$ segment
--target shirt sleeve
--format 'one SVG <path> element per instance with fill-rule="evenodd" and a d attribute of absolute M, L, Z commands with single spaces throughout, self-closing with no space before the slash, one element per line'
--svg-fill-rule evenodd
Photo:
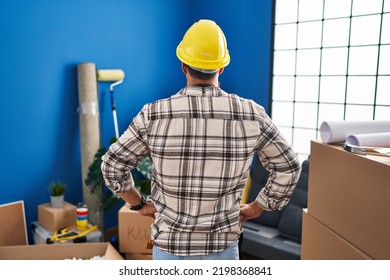
<path fill-rule="evenodd" d="M 101 170 L 105 183 L 113 192 L 118 193 L 128 192 L 134 185 L 134 181 L 131 174 L 131 170 L 135 168 L 140 160 L 149 153 L 148 147 L 146 144 L 146 134 L 145 115 L 144 108 L 133 120 L 126 131 L 125 131 L 115 143 L 110 146 L 106 154 L 102 158 Z"/>
<path fill-rule="evenodd" d="M 267 182 L 258 195 L 256 199 L 256 203 L 267 211 L 276 210 L 282 210 L 287 204 L 297 184 L 301 171 L 301 165 L 296 154 L 270 118 L 264 111 L 264 115 L 261 127 L 261 132 L 256 151 L 262 164 L 267 171 L 269 171 L 269 177 Z"/>

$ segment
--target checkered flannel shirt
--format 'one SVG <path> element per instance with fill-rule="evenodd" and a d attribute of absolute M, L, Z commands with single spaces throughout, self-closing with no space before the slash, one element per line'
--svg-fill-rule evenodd
<path fill-rule="evenodd" d="M 200 87 L 195 86 L 184 88 L 174 96 L 145 105 L 118 141 L 111 145 L 107 153 L 103 156 L 102 171 L 107 186 L 116 193 L 127 192 L 135 185 L 130 172 L 145 155 L 151 155 L 153 166 L 151 199 L 157 209 L 156 217 L 151 228 L 153 243 L 162 250 L 175 255 L 192 255 L 207 254 L 222 251 L 237 240 L 242 230 L 239 220 L 240 202 L 254 153 L 258 154 L 265 168 L 271 172 L 268 183 L 257 196 L 256 203 L 267 210 L 281 209 L 287 204 L 294 189 L 301 171 L 301 166 L 295 154 L 261 106 L 251 100 L 227 93 L 216 87 Z"/>

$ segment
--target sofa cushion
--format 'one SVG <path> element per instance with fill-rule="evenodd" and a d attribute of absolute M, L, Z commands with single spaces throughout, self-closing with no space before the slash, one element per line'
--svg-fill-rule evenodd
<path fill-rule="evenodd" d="M 307 208 L 307 199 L 309 168 L 309 159 L 302 162 L 302 171 L 297 185 L 291 197 L 289 202 L 283 210 L 279 211 L 267 211 L 255 219 L 249 221 L 244 224 L 244 230 L 242 246 L 241 248 L 242 252 L 257 256 L 263 259 L 300 259 L 300 251 L 302 220 L 302 208 Z M 255 154 L 251 170 L 251 186 L 248 193 L 247 203 L 252 202 L 266 183 L 268 179 L 269 173 L 265 170 L 257 156 Z M 275 235 L 270 235 L 271 231 Z"/>
<path fill-rule="evenodd" d="M 309 160 L 302 161 L 302 171 L 296 187 L 285 209 L 281 211 L 265 211 L 262 215 L 250 221 L 275 228 L 279 228 L 279 224 L 282 222 L 286 222 L 290 218 L 296 217 L 301 219 L 302 215 L 295 207 L 290 207 L 294 205 L 300 209 L 308 207 L 307 206 L 308 174 L 309 172 Z M 257 155 L 255 153 L 251 170 L 251 186 L 248 195 L 247 203 L 253 202 L 262 188 L 264 187 L 268 179 L 269 173 L 262 165 Z M 291 229 L 294 233 L 291 232 L 286 225 L 281 225 L 284 233 L 287 236 L 291 235 L 296 240 L 300 240 L 301 233 L 297 234 L 297 229 Z M 291 212 L 292 213 L 287 213 L 282 221 L 281 220 L 284 211 Z"/>
<path fill-rule="evenodd" d="M 251 184 L 248 195 L 247 202 L 248 204 L 254 201 L 258 195 L 260 191 L 265 185 L 268 179 L 269 173 L 267 170 L 265 170 L 258 158 L 257 154 L 255 154 L 253 161 L 252 167 L 250 172 L 251 176 Z M 267 211 L 262 213 L 259 217 L 251 220 L 253 222 L 272 227 L 277 228 L 281 214 L 281 211 Z"/>
<path fill-rule="evenodd" d="M 308 185 L 309 167 L 309 159 L 308 159 L 302 162 L 302 171 L 298 182 L 296 188 L 307 192 L 308 190 Z"/>
<path fill-rule="evenodd" d="M 248 221 L 244 225 L 244 229 L 242 242 L 240 244 L 240 249 L 242 253 L 248 254 L 264 260 L 300 260 L 300 250 L 301 248 L 300 243 L 291 239 L 287 239 L 283 236 L 282 236 L 277 228 L 270 227 Z"/>
<path fill-rule="evenodd" d="M 277 228 L 279 224 L 282 213 L 281 211 L 264 211 L 260 216 L 251 220 L 253 222 L 258 223 L 263 225 L 268 226 L 275 228 Z"/>
<path fill-rule="evenodd" d="M 279 222 L 278 229 L 281 235 L 285 237 L 296 241 L 301 242 L 302 216 L 302 207 L 292 204 L 289 203 L 284 209 L 282 212 Z"/>
<path fill-rule="evenodd" d="M 302 208 L 306 208 L 307 206 L 307 191 L 301 190 L 303 189 L 296 188 L 293 193 L 288 204 L 286 205 L 292 204 L 298 206 L 299 206 Z"/>
<path fill-rule="evenodd" d="M 305 160 L 302 164 L 302 171 L 296 187 L 291 197 L 289 202 L 286 206 L 282 211 L 278 226 L 281 235 L 294 240 L 301 242 L 302 220 L 302 209 L 307 207 L 308 186 L 309 166 L 309 160 Z"/>
<path fill-rule="evenodd" d="M 252 179 L 252 183 L 254 182 L 259 186 L 263 187 L 266 183 L 268 179 L 269 175 L 269 173 L 263 166 L 257 154 L 254 154 L 251 168 L 250 172 Z"/>

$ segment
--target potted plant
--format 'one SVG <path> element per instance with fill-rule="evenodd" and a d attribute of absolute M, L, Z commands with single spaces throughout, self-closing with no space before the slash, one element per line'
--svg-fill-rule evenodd
<path fill-rule="evenodd" d="M 51 182 L 49 186 L 50 196 L 50 200 L 51 206 L 55 208 L 59 208 L 63 206 L 64 202 L 64 195 L 67 188 L 67 185 L 63 182 L 59 180 L 60 181 L 55 182 Z"/>
<path fill-rule="evenodd" d="M 121 201 L 121 198 L 116 194 L 109 190 L 105 185 L 101 171 L 102 157 L 107 151 L 106 147 L 101 147 L 94 156 L 94 160 L 89 167 L 89 171 L 85 183 L 90 187 L 92 194 L 98 188 L 104 186 L 103 191 L 103 198 L 102 205 L 103 211 L 107 211 L 111 208 L 117 203 Z M 151 183 L 152 169 L 152 162 L 150 156 L 146 156 L 138 165 L 136 168 L 131 171 L 136 186 L 141 193 L 146 197 L 151 193 L 150 187 Z M 116 140 L 116 138 L 112 138 L 110 143 L 114 143 Z"/>

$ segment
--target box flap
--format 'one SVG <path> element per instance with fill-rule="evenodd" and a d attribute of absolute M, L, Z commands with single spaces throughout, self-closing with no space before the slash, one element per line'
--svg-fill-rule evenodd
<path fill-rule="evenodd" d="M 0 246 L 28 245 L 26 222 L 25 217 L 24 205 L 23 201 L 14 202 L 0 205 L 0 222 L 1 226 L 0 235 Z"/>

